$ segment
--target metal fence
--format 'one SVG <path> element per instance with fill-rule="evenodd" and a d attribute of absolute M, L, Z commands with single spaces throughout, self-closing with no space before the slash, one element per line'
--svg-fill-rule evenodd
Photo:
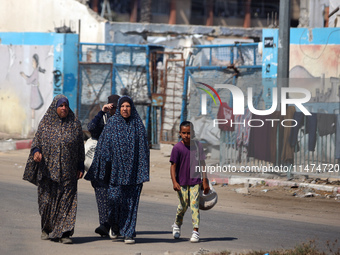
<path fill-rule="evenodd" d="M 340 178 L 339 159 L 337 159 L 336 151 L 336 138 L 337 134 L 335 132 L 327 135 L 321 136 L 318 131 L 315 132 L 312 139 L 316 141 L 314 151 L 310 148 L 309 141 L 312 135 L 307 132 L 308 128 L 305 120 L 303 125 L 298 131 L 295 146 L 291 147 L 291 157 L 284 157 L 282 144 L 284 143 L 283 138 L 290 138 L 285 136 L 283 131 L 278 127 L 275 128 L 275 142 L 269 142 L 265 139 L 260 143 L 253 145 L 253 150 L 262 150 L 269 154 L 274 152 L 274 160 L 267 160 L 254 156 L 250 156 L 249 151 L 249 140 L 247 144 L 240 142 L 236 131 L 220 133 L 221 139 L 219 165 L 225 165 L 236 166 L 237 172 L 248 173 L 271 173 L 290 178 L 294 175 L 300 175 L 324 178 Z M 213 165 L 215 161 L 211 161 Z"/>
<path fill-rule="evenodd" d="M 185 61 L 183 57 L 183 52 L 165 51 L 157 51 L 152 53 L 152 86 L 153 110 L 153 114 L 158 117 L 154 117 L 152 125 L 157 125 L 157 132 L 153 135 L 158 138 L 154 140 L 158 141 L 156 142 L 171 144 L 177 143 L 178 139 L 178 127 L 180 123 L 181 109 L 182 100 L 181 96 L 183 92 L 184 83 Z"/>
<path fill-rule="evenodd" d="M 317 129 L 314 135 L 315 147 L 312 151 L 309 146 L 311 134 L 308 130 L 306 118 L 299 129 L 295 130 L 296 140 L 293 148 L 288 142 L 290 135 L 287 128 L 280 126 L 280 122 L 295 116 L 271 116 L 280 120 L 271 128 L 266 129 L 246 128 L 242 125 L 235 125 L 234 129 L 221 130 L 218 125 L 212 126 L 212 121 L 217 118 L 221 105 L 217 103 L 217 96 L 230 107 L 234 99 L 231 92 L 220 87 L 213 93 L 207 86 L 213 87 L 217 84 L 228 84 L 238 87 L 246 95 L 248 88 L 252 88 L 253 94 L 248 96 L 256 109 L 266 109 L 270 106 L 271 90 L 266 87 L 262 77 L 262 57 L 259 53 L 257 43 L 245 43 L 222 45 L 199 45 L 191 48 L 188 58 L 184 60 L 183 53 L 157 49 L 153 51 L 146 45 L 81 43 L 79 51 L 79 78 L 78 115 L 85 131 L 88 123 L 106 102 L 109 94 L 128 94 L 133 97 L 138 110 L 147 127 L 152 146 L 162 143 L 177 143 L 179 123 L 187 119 L 194 123 L 197 136 L 204 145 L 210 158 L 208 162 L 222 166 L 233 166 L 239 170 L 243 167 L 246 172 L 265 172 L 289 176 L 294 175 L 314 175 L 322 177 L 339 177 L 339 163 L 338 154 L 340 143 L 335 141 L 339 138 L 335 132 L 321 136 Z M 247 106 L 244 115 L 234 116 L 236 122 L 240 123 L 262 119 L 250 112 Z M 339 102 L 335 103 L 324 103 L 335 114 L 339 114 Z M 205 95 L 206 101 L 206 115 L 202 115 L 202 99 Z M 258 134 L 258 130 L 267 130 L 268 134 Z M 212 97 L 207 98 L 207 91 Z M 314 114 L 318 111 L 314 109 Z"/>
<path fill-rule="evenodd" d="M 216 89 L 215 94 L 207 86 L 215 87 L 216 84 L 226 84 L 233 85 L 239 88 L 246 94 L 248 88 L 252 88 L 253 94 L 248 96 L 256 109 L 268 109 L 268 98 L 271 98 L 271 90 L 264 86 L 264 82 L 262 78 L 262 57 L 258 52 L 258 43 L 254 43 L 222 45 L 202 45 L 193 47 L 192 53 L 187 60 L 185 72 L 181 121 L 188 119 L 194 123 L 197 139 L 203 143 L 210 158 L 209 165 L 229 166 L 227 173 L 231 173 L 230 166 L 238 172 L 251 173 L 270 173 L 290 177 L 294 175 L 304 175 L 324 177 L 339 177 L 339 160 L 336 153 L 337 149 L 340 145 L 336 143 L 336 132 L 321 137 L 317 129 L 314 134 L 307 132 L 308 128 L 305 120 L 301 128 L 294 130 L 296 137 L 294 145 L 290 143 L 292 127 L 282 127 L 282 121 L 287 124 L 290 119 L 294 119 L 294 115 L 281 116 L 280 112 L 275 112 L 270 117 L 278 120 L 271 128 L 272 122 L 268 122 L 250 112 L 245 104 L 245 114 L 241 116 L 234 116 L 234 121 L 238 123 L 247 123 L 251 121 L 254 127 L 247 127 L 239 124 L 222 131 L 214 121 L 218 116 L 221 107 L 217 102 L 217 94 L 223 103 L 227 103 L 228 107 L 233 106 L 233 95 L 225 89 Z M 202 100 L 210 90 L 212 96 L 206 100 L 206 115 L 202 115 Z M 312 135 L 315 140 L 315 150 L 309 148 L 308 141 Z M 339 102 L 337 102 L 332 113 L 339 114 Z M 263 121 L 264 125 L 259 128 L 255 121 Z M 318 112 L 313 111 L 313 116 Z M 333 103 L 327 103 L 328 106 Z"/>
<path fill-rule="evenodd" d="M 151 102 L 150 97 L 151 93 L 149 64 L 150 48 L 146 45 L 122 44 L 106 44 L 80 43 L 79 50 L 79 74 L 78 115 L 82 123 L 84 130 L 87 130 L 87 124 L 97 113 L 103 105 L 107 103 L 107 97 L 112 94 L 124 95 L 125 94 L 132 97 L 137 109 L 147 128 L 149 127 Z"/>

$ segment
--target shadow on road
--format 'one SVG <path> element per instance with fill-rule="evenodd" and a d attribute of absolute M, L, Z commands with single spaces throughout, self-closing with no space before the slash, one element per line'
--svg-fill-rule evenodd
<path fill-rule="evenodd" d="M 138 235 L 151 235 L 156 234 L 154 235 L 163 234 L 170 234 L 173 232 L 169 231 L 138 231 L 136 232 L 138 237 Z"/>
<path fill-rule="evenodd" d="M 212 237 L 210 238 L 200 238 L 200 242 L 205 242 L 220 241 L 231 241 L 238 240 L 238 238 L 232 237 Z"/>
<path fill-rule="evenodd" d="M 189 242 L 190 238 L 186 238 L 174 239 L 172 235 L 166 238 L 149 238 L 141 237 L 137 235 L 136 240 L 136 242 L 141 243 L 172 243 Z M 231 241 L 238 240 L 238 238 L 232 237 L 213 237 L 209 238 L 200 238 L 200 242 L 206 242 Z M 160 231 L 162 232 L 154 231 L 143 231 L 137 233 L 141 235 L 146 234 L 171 234 L 171 232 L 169 231 Z"/>
<path fill-rule="evenodd" d="M 190 238 L 186 238 L 174 239 L 171 234 L 173 232 L 169 231 L 138 231 L 135 239 L 137 244 L 138 243 L 174 243 L 189 242 Z M 109 237 L 89 236 L 87 237 L 73 237 L 72 239 L 75 244 L 89 243 L 104 240 L 104 239 L 111 240 L 115 242 L 123 242 L 125 238 L 121 237 L 117 238 L 119 239 L 110 239 Z M 239 240 L 235 237 L 211 237 L 209 238 L 200 238 L 200 242 L 204 243 L 208 242 L 229 241 Z M 160 235 L 163 234 L 170 235 L 164 238 L 154 237 L 146 238 L 148 237 L 143 237 L 143 235 Z"/>
<path fill-rule="evenodd" d="M 178 239 L 174 239 L 172 236 L 167 238 L 150 238 L 138 237 L 137 235 L 136 239 L 136 243 L 173 243 L 188 242 L 189 239 L 183 238 Z"/>
<path fill-rule="evenodd" d="M 88 237 L 72 237 L 72 240 L 74 244 L 78 244 L 94 242 L 103 240 L 105 239 L 110 240 L 110 238 L 108 237 L 91 236 L 90 236 L 86 236 Z"/>

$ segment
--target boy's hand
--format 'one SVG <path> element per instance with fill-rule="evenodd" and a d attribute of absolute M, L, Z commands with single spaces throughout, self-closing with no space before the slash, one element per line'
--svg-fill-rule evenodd
<path fill-rule="evenodd" d="M 173 189 L 176 191 L 180 191 L 181 190 L 181 186 L 176 182 L 174 183 L 173 184 Z"/>
<path fill-rule="evenodd" d="M 175 191 L 179 191 L 181 190 L 181 186 L 179 184 L 176 180 L 176 163 L 172 162 L 171 161 L 170 174 L 173 185 L 174 192 Z"/>
<path fill-rule="evenodd" d="M 205 178 L 203 180 L 203 186 L 204 194 L 206 194 L 210 191 L 209 182 L 208 184 L 208 180 L 209 179 Z"/>

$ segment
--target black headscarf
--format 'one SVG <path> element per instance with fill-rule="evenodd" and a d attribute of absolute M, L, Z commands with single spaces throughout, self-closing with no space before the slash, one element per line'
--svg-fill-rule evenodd
<path fill-rule="evenodd" d="M 112 95 L 108 97 L 108 102 L 109 104 L 113 104 L 114 107 L 117 107 L 119 98 L 121 97 L 117 95 Z"/>

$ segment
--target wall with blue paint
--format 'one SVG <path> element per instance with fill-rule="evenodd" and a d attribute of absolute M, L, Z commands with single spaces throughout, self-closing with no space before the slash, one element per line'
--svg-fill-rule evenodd
<path fill-rule="evenodd" d="M 264 93 L 262 95 L 266 109 L 270 108 L 272 104 L 272 88 L 277 86 L 277 80 L 278 54 L 278 29 L 264 29 L 262 35 L 263 33 L 263 48 L 262 52 L 263 56 L 262 63 L 262 75 L 263 89 Z"/>
<path fill-rule="evenodd" d="M 339 113 L 340 91 L 340 28 L 290 28 L 290 46 L 289 77 L 289 87 L 295 87 L 304 88 L 310 91 L 312 95 L 311 99 L 308 103 L 308 108 L 313 112 Z M 276 87 L 277 67 L 278 62 L 277 55 L 278 29 L 263 29 L 263 61 L 262 72 L 264 87 Z M 268 40 L 272 37 L 273 43 L 271 48 Z M 271 105 L 271 99 L 267 98 L 268 105 Z M 268 43 L 266 48 L 266 42 Z"/>
<path fill-rule="evenodd" d="M 78 84 L 78 52 L 79 42 L 78 35 L 72 34 L 65 34 L 64 41 L 64 46 L 63 50 L 64 56 L 63 70 L 64 76 L 63 83 L 63 94 L 69 98 L 71 110 L 72 109 L 77 113 Z"/>
<path fill-rule="evenodd" d="M 41 119 L 52 101 L 53 97 L 59 94 L 65 94 L 69 99 L 71 109 L 76 112 L 78 68 L 78 34 L 38 33 L 0 33 L 0 90 L 1 94 L 0 103 L 0 132 L 27 137 L 33 135 Z"/>

